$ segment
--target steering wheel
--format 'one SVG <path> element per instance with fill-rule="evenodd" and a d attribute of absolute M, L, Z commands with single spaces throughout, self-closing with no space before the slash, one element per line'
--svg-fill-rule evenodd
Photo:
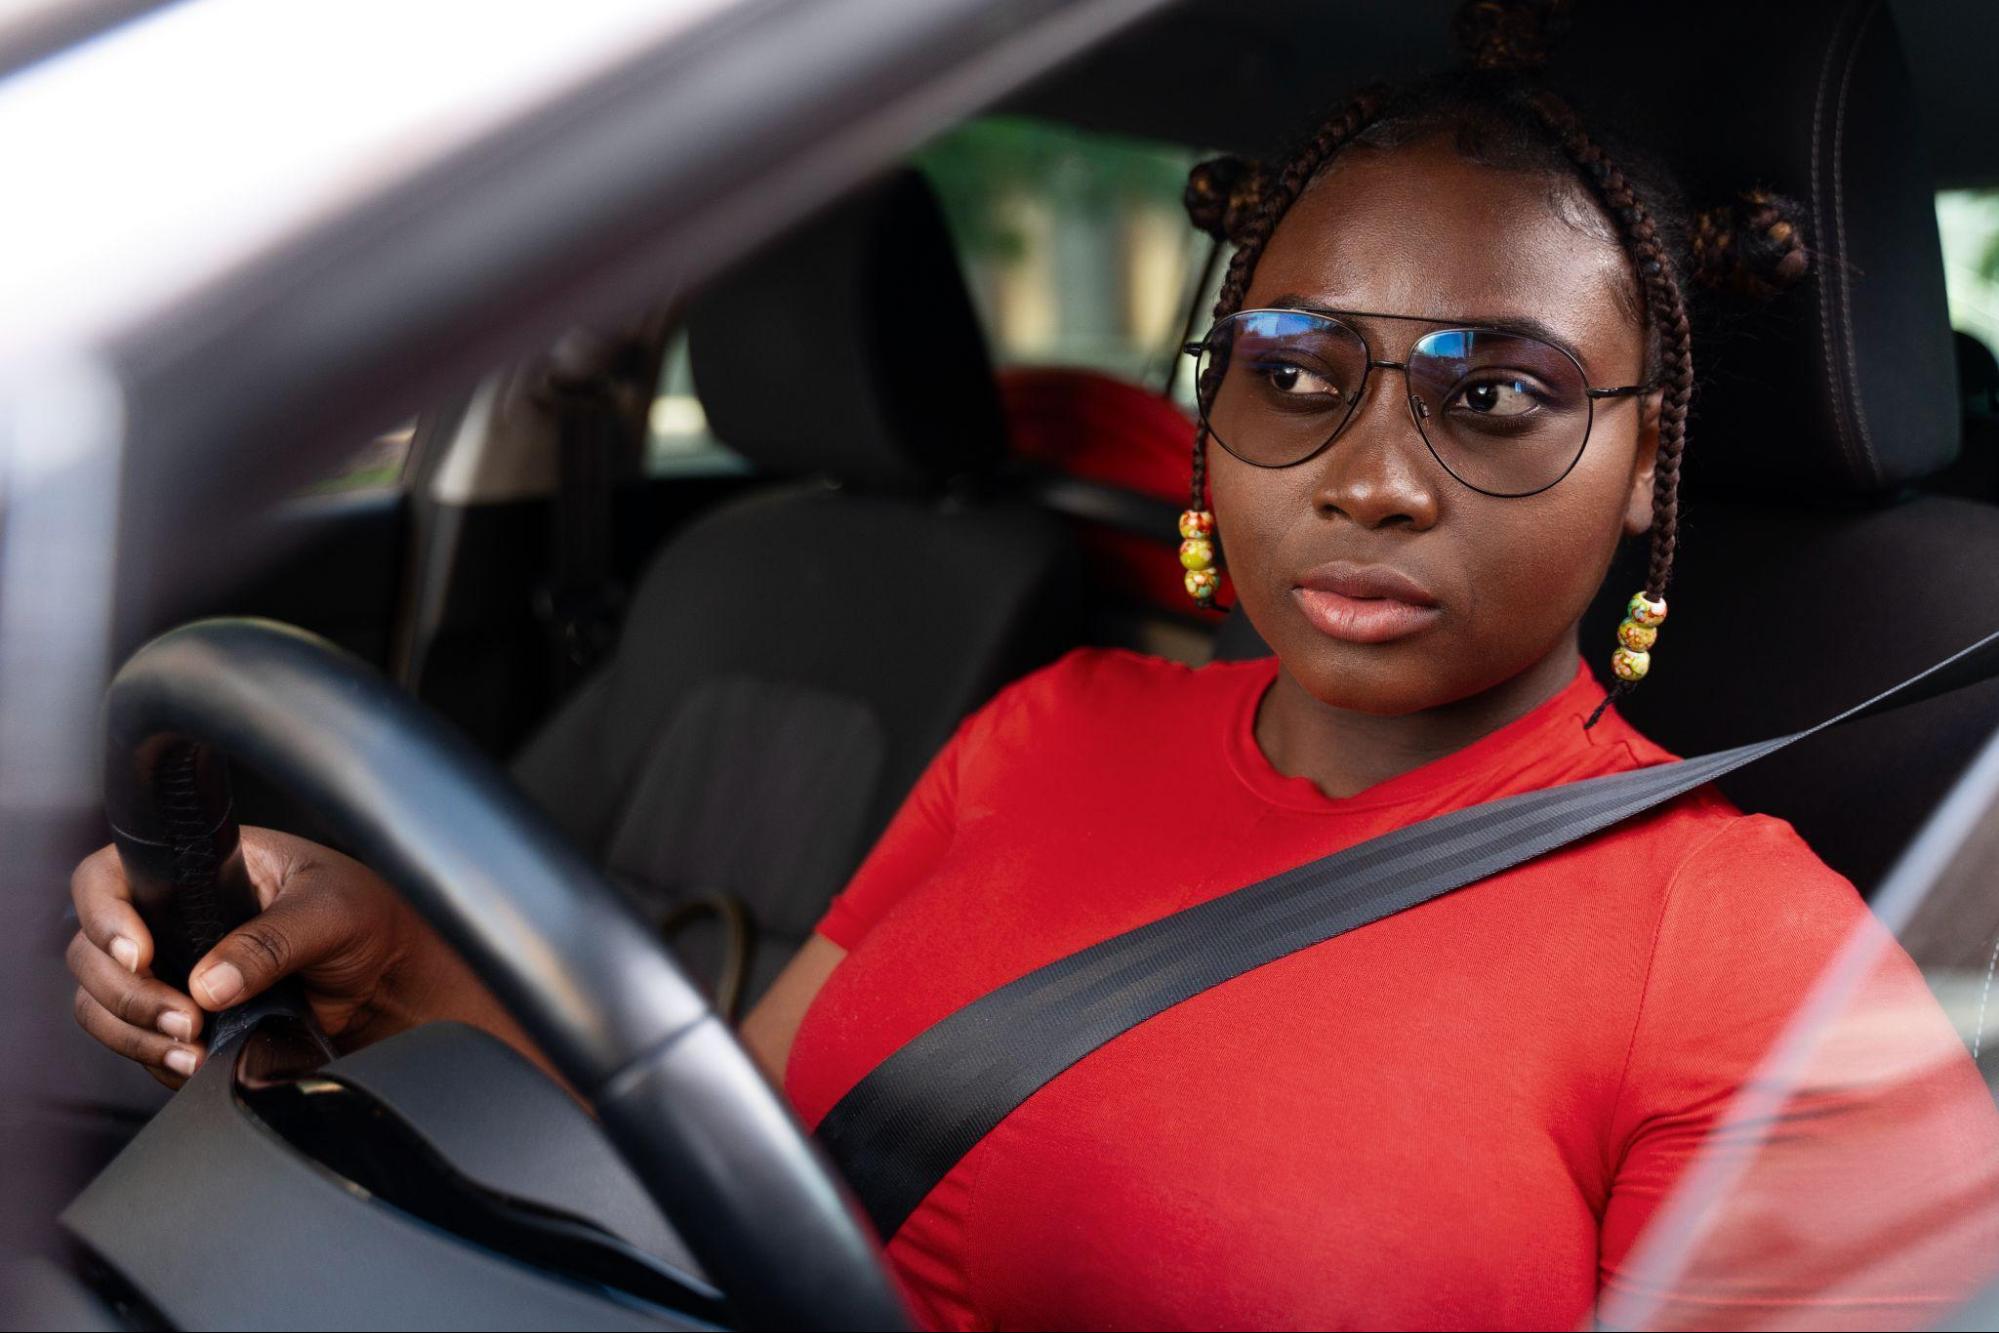
<path fill-rule="evenodd" d="M 143 910 L 161 933 L 159 957 L 188 963 L 256 907 L 240 877 L 217 754 L 233 755 L 312 807 L 461 954 L 596 1113 L 614 1146 L 747 1326 L 907 1328 L 908 1316 L 846 1191 L 727 1028 L 619 894 L 479 752 L 361 662 L 309 633 L 268 621 L 218 618 L 176 629 L 140 649 L 114 678 L 106 698 L 106 805 Z M 173 885 L 226 869 L 223 893 L 176 900 Z"/>

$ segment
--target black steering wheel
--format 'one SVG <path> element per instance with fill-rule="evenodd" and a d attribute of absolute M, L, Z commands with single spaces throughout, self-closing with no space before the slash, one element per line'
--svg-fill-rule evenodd
<path fill-rule="evenodd" d="M 358 660 L 306 632 L 267 621 L 218 618 L 176 629 L 144 647 L 117 673 L 106 699 L 106 806 L 130 867 L 157 882 L 177 873 L 158 856 L 196 857 L 234 849 L 226 811 L 212 812 L 210 842 L 173 836 L 204 798 L 220 752 L 239 759 L 314 809 L 464 957 L 599 1116 L 609 1138 L 745 1324 L 764 1327 L 906 1328 L 909 1318 L 844 1188 L 727 1028 L 618 893 L 480 753 Z M 158 953 L 187 961 L 255 906 L 240 895 L 148 912 L 164 932 Z"/>

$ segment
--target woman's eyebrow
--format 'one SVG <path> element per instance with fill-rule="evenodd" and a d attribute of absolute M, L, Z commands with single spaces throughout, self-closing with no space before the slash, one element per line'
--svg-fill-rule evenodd
<path fill-rule="evenodd" d="M 1294 309 L 1324 316 L 1400 320 L 1449 326 L 1477 327 L 1520 334 L 1535 338 L 1561 349 L 1581 362 L 1580 352 L 1570 341 L 1543 322 L 1530 316 L 1516 315 L 1490 316 L 1444 316 L 1404 315 L 1334 308 L 1299 294 L 1287 293 L 1271 299 L 1271 308 Z"/>

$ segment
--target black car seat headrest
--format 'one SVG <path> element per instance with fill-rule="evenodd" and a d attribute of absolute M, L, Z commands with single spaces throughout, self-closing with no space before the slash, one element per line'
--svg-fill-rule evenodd
<path fill-rule="evenodd" d="M 995 466 L 1006 452 L 1003 414 L 987 347 L 937 201 L 919 174 L 905 169 L 848 197 L 711 284 L 694 302 L 689 318 L 690 359 L 697 390 L 715 435 L 764 471 L 823 475 L 885 488 L 920 488 Z"/>
<path fill-rule="evenodd" d="M 1715 296 L 1696 300 L 1695 360 L 1698 379 L 1686 465 L 1688 485 L 1799 495 L 1878 495 L 1935 472 L 1955 458 L 1959 441 L 1959 404 L 1930 172 L 1896 24 L 1885 0 L 1689 0 L 1672 5 L 1576 5 L 1572 29 L 1549 65 L 1550 78 L 1572 97 L 1590 125 L 1616 130 L 1661 154 L 1677 172 L 1696 210 L 1725 202 L 1756 186 L 1796 199 L 1813 263 L 1808 278 L 1759 308 Z"/>

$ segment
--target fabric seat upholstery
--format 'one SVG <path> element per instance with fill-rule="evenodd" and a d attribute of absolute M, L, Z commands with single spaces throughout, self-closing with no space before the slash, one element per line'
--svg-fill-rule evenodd
<path fill-rule="evenodd" d="M 1712 306 L 1695 333 L 1703 370 L 1684 478 L 1679 562 L 1652 674 L 1623 707 L 1633 722 L 1679 753 L 1697 753 L 1803 725 L 1867 697 L 1999 626 L 1999 505 L 1938 494 L 1960 450 L 1962 413 L 1930 171 L 1894 15 L 1880 0 L 1726 7 L 1704 0 L 1672 27 L 1697 67 L 1662 51 L 1659 66 L 1686 83 L 1649 89 L 1638 110 L 1700 201 L 1756 183 L 1799 200 L 1814 262 L 1809 280 L 1764 307 Z M 1869 892 L 1999 721 L 1999 682 L 1851 726 L 1745 770 L 1723 785 L 1741 805 L 1788 818 L 1827 861 Z M 1569 58 L 1593 70 L 1600 104 L 1634 108 L 1601 63 L 1637 38 L 1641 18 L 1606 13 Z M 1585 652 L 1598 664 L 1642 567 L 1635 550 L 1616 568 L 1583 631 Z M 1697 95 L 1718 85 L 1741 91 L 1725 100 Z M 1739 36 L 1719 51 L 1704 31 Z"/>
<path fill-rule="evenodd" d="M 800 942 L 956 723 L 1002 684 L 1071 645 L 1077 637 L 1072 543 L 1058 519 L 1003 494 L 990 475 L 1003 459 L 1003 425 L 991 366 L 936 205 L 919 178 L 903 174 L 850 200 L 702 294 L 688 321 L 696 383 L 715 434 L 768 472 L 822 475 L 779 483 L 699 518 L 658 552 L 635 592 L 618 652 L 519 756 L 515 774 L 653 915 L 717 892 L 745 904 L 757 930 L 748 994 L 759 992 Z M 723 930 L 705 919 L 675 939 L 696 975 L 713 975 Z"/>

